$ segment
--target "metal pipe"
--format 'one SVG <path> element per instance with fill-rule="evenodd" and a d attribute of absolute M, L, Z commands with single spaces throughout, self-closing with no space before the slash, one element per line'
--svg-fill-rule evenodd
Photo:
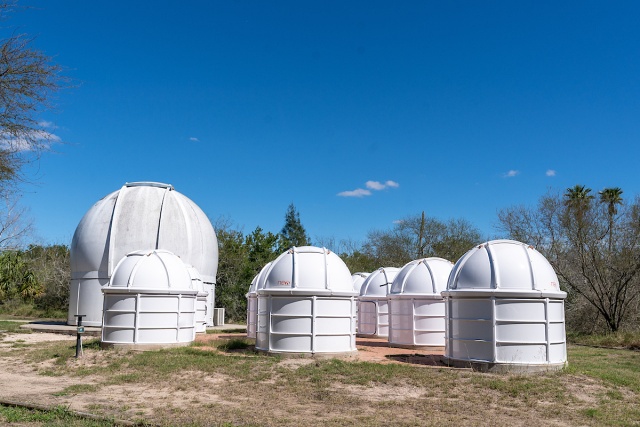
<path fill-rule="evenodd" d="M 82 335 L 84 332 L 84 326 L 82 326 L 82 318 L 86 316 L 87 315 L 73 315 L 78 319 L 77 322 L 77 329 L 76 348 L 76 352 L 75 357 L 77 358 L 81 357 L 83 352 L 82 347 Z"/>

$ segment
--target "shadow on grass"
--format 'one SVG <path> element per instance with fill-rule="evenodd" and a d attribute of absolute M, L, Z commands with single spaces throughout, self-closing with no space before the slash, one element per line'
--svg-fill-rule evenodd
<path fill-rule="evenodd" d="M 391 360 L 403 363 L 418 365 L 430 366 L 439 367 L 446 367 L 448 366 L 445 362 L 442 355 L 430 354 L 425 355 L 421 354 L 401 354 L 397 355 L 388 355 L 384 358 Z"/>

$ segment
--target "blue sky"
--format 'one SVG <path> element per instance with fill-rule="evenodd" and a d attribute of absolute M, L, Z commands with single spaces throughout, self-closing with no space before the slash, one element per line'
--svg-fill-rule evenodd
<path fill-rule="evenodd" d="M 621 186 L 627 199 L 640 193 L 637 164 L 640 152 L 640 2 L 463 1 L 441 2 L 159 1 L 28 1 L 31 9 L 15 13 L 4 25 L 4 33 L 13 28 L 38 37 L 33 43 L 63 65 L 77 86 L 59 93 L 56 111 L 44 114 L 41 119 L 55 124 L 51 131 L 68 143 L 45 155 L 32 169 L 37 184 L 24 186 L 23 204 L 29 207 L 41 243 L 69 243 L 80 218 L 96 201 L 130 181 L 157 181 L 169 183 L 198 204 L 214 222 L 223 215 L 248 232 L 260 225 L 264 230 L 280 231 L 288 204 L 294 202 L 311 237 L 363 240 L 369 230 L 392 228 L 394 220 L 422 212 L 443 219 L 462 216 L 478 226 L 487 237 L 494 235 L 498 209 L 518 204 L 532 204 L 550 188 L 560 190 L 580 183 L 597 190 L 610 186 Z"/>

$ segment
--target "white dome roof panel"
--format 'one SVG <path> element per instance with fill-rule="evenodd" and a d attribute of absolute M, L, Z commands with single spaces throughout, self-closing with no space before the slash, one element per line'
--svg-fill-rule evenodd
<path fill-rule="evenodd" d="M 187 266 L 177 256 L 170 252 L 162 250 L 145 250 L 132 252 L 126 255 L 116 267 L 109 283 L 105 288 L 105 292 L 109 292 L 109 288 L 134 288 L 139 289 L 165 291 L 169 289 L 177 291 L 193 291 L 192 279 Z"/>
<path fill-rule="evenodd" d="M 71 247 L 71 266 L 73 278 L 92 276 L 108 278 L 117 264 L 127 253 L 144 248 L 155 248 L 168 250 L 177 254 L 199 271 L 205 282 L 214 283 L 217 271 L 218 257 L 217 241 L 213 227 L 207 217 L 197 205 L 167 184 L 155 183 L 128 183 L 119 190 L 108 195 L 93 206 L 82 219 L 75 232 Z"/>
<path fill-rule="evenodd" d="M 371 273 L 365 280 L 360 289 L 360 297 L 366 296 L 381 297 L 388 295 L 392 283 L 396 276 L 400 270 L 399 268 L 391 267 L 382 267 Z"/>
<path fill-rule="evenodd" d="M 281 254 L 270 266 L 263 279 L 258 279 L 257 290 L 280 290 L 295 289 L 301 291 L 316 291 L 353 292 L 351 275 L 346 265 L 336 254 L 324 248 L 307 246 L 303 247 L 294 247 Z M 262 288 L 259 287 L 262 282 Z"/>
<path fill-rule="evenodd" d="M 72 278 L 80 278 L 85 277 L 89 274 L 95 277 L 107 277 L 109 253 L 108 242 L 112 215 L 118 196 L 119 191 L 115 191 L 97 202 L 92 207 L 82 218 L 74 233 L 71 245 L 71 262 Z"/>
<path fill-rule="evenodd" d="M 432 295 L 440 296 L 440 293 L 446 289 L 448 277 L 453 267 L 453 263 L 441 258 L 433 257 L 412 261 L 408 263 L 400 270 L 395 278 L 391 287 L 390 294 Z"/>
<path fill-rule="evenodd" d="M 520 242 L 509 240 L 493 240 L 473 248 L 460 258 L 456 264 L 449 278 L 448 290 L 463 290 L 501 289 L 507 291 L 559 291 L 557 275 L 546 258 L 532 247 Z"/>

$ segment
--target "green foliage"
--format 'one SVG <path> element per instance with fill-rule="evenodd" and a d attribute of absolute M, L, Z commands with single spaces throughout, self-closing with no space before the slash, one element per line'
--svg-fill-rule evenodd
<path fill-rule="evenodd" d="M 30 245 L 28 250 L 26 251 L 30 266 L 37 278 L 39 282 L 43 284 L 43 292 L 39 297 L 35 299 L 35 304 L 37 308 L 46 312 L 51 313 L 56 310 L 65 311 L 68 309 L 69 298 L 70 268 L 70 254 L 69 247 L 65 245 L 52 245 L 48 246 Z"/>
<path fill-rule="evenodd" d="M 0 254 L 0 311 L 24 316 L 55 317 L 65 317 L 68 306 L 70 274 L 69 247 L 62 245 L 53 245 L 49 246 L 32 245 L 25 251 L 5 251 Z"/>
<path fill-rule="evenodd" d="M 281 253 L 294 246 L 298 247 L 303 246 L 307 246 L 311 244 L 310 238 L 307 234 L 305 229 L 301 222 L 299 213 L 297 211 L 293 203 L 288 206 L 285 216 L 285 223 L 278 237 L 278 253 Z"/>
<path fill-rule="evenodd" d="M 377 260 L 371 256 L 358 250 L 356 250 L 350 253 L 341 253 L 340 256 L 347 266 L 352 273 L 361 272 L 371 272 L 375 270 L 381 266 Z"/>
<path fill-rule="evenodd" d="M 16 299 L 20 299 L 24 301 L 30 301 L 43 293 L 43 288 L 28 264 L 25 255 L 22 251 L 12 251 L 8 250 L 0 253 L 0 302 L 4 302 Z"/>
<path fill-rule="evenodd" d="M 275 246 L 278 238 L 270 232 L 265 233 L 259 226 L 250 234 L 245 237 L 241 231 L 234 230 L 226 223 L 219 223 L 216 228 L 219 247 L 219 261 L 216 288 L 216 306 L 225 308 L 226 317 L 231 322 L 245 321 L 246 317 L 246 297 L 251 281 L 259 272 L 262 267 L 276 257 Z"/>

